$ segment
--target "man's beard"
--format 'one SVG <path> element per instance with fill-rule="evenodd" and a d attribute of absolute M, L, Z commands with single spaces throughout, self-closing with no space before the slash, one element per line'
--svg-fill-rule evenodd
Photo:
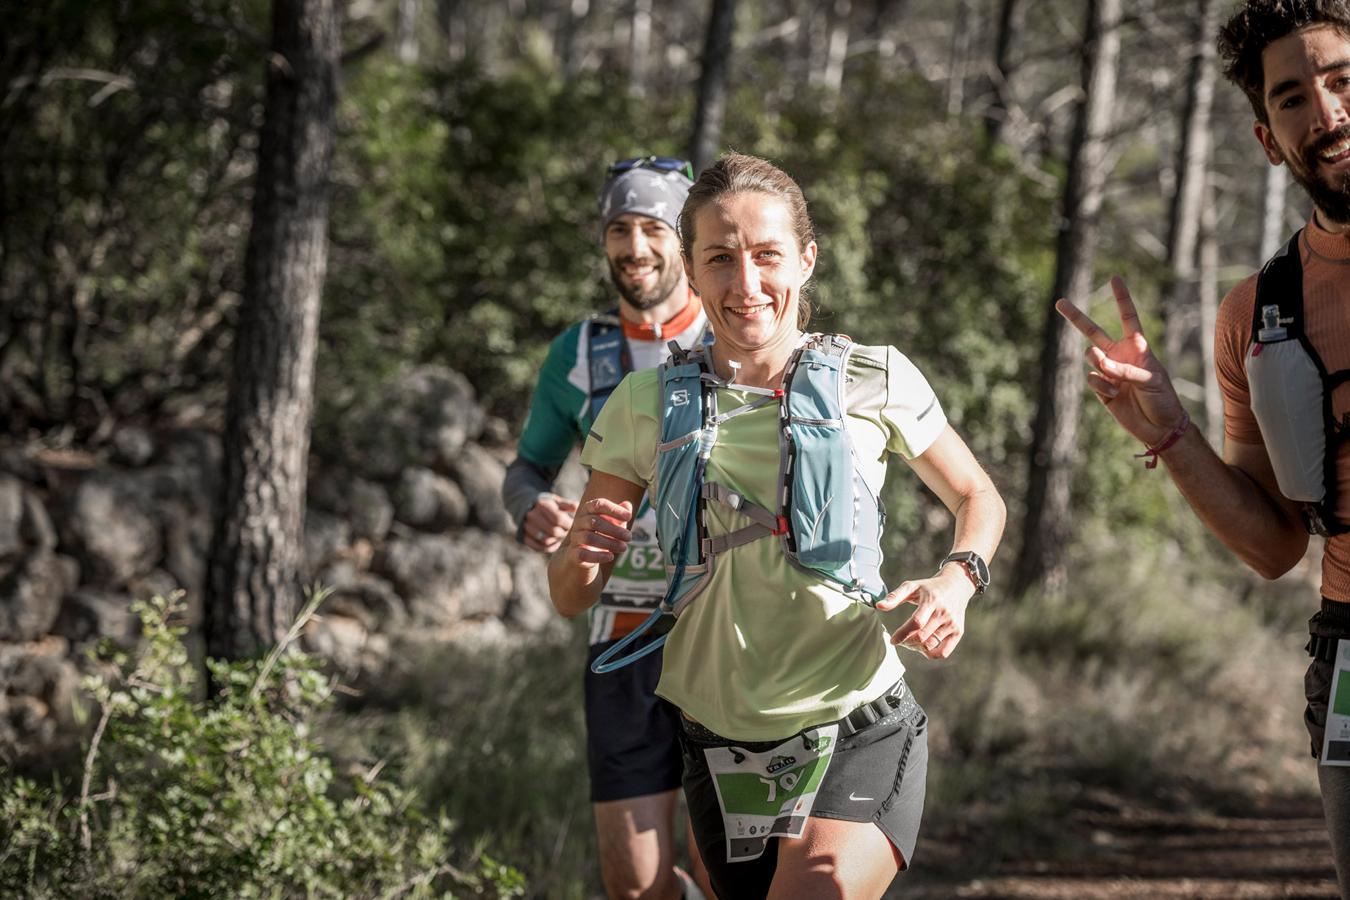
<path fill-rule="evenodd" d="M 1350 171 L 1332 174 L 1330 183 L 1318 174 L 1320 163 L 1319 152 L 1342 141 L 1350 138 L 1350 126 L 1343 126 L 1315 143 L 1301 154 L 1301 167 L 1289 166 L 1291 176 L 1306 192 L 1322 215 L 1330 221 L 1340 225 L 1350 225 Z"/>
<path fill-rule="evenodd" d="M 616 266 L 615 260 L 608 261 L 613 283 L 625 301 L 638 310 L 648 310 L 664 302 L 678 284 L 680 272 L 676 266 L 664 265 L 659 271 L 659 275 L 656 285 L 649 291 L 644 292 L 639 288 L 629 285 L 618 267 L 629 260 L 621 258 Z"/>

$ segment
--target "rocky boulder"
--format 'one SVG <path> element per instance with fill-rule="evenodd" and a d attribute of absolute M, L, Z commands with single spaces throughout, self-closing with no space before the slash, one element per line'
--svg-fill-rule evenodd
<path fill-rule="evenodd" d="M 539 632 L 552 628 L 562 628 L 565 620 L 557 613 L 550 600 L 547 576 L 547 557 L 518 545 L 512 545 L 507 549 L 506 562 L 511 572 L 511 592 L 505 612 L 505 619 L 512 624 L 528 632 Z"/>
<path fill-rule="evenodd" d="M 467 445 L 454 458 L 451 470 L 468 499 L 474 521 L 486 530 L 511 535 L 515 530 L 501 497 L 501 487 L 507 467 L 492 454 L 478 445 Z"/>
<path fill-rule="evenodd" d="M 463 490 L 454 482 L 427 468 L 415 467 L 402 472 L 395 495 L 396 518 L 401 522 L 426 531 L 441 531 L 464 526 L 469 521 L 470 509 L 469 502 Z"/>
<path fill-rule="evenodd" d="M 0 580 L 0 634 L 0 641 L 31 641 L 48 633 L 60 615 L 63 597 L 78 585 L 80 572 L 78 563 L 71 558 L 41 550 L 12 565 Z"/>
<path fill-rule="evenodd" d="M 376 563 L 379 570 L 388 577 L 407 600 L 413 619 L 432 624 L 446 624 L 460 619 L 504 614 L 511 592 L 511 573 L 506 561 L 507 540 L 472 530 L 458 533 L 453 536 L 418 534 L 391 540 Z"/>
<path fill-rule="evenodd" d="M 24 510 L 25 485 L 17 479 L 6 475 L 0 475 L 0 560 L 17 556 L 24 549 L 20 532 Z"/>
<path fill-rule="evenodd" d="M 352 543 L 352 527 L 346 519 L 336 514 L 311 507 L 306 510 L 303 538 L 307 572 L 314 573 L 330 561 L 336 558 Z"/>
<path fill-rule="evenodd" d="M 156 513 L 157 483 L 149 470 L 129 472 L 99 470 L 82 479 L 70 500 L 62 531 L 62 542 L 78 556 L 89 580 L 115 589 L 121 587 L 130 579 L 153 568 L 163 556 L 162 528 Z"/>
<path fill-rule="evenodd" d="M 134 646 L 140 634 L 140 622 L 131 609 L 133 599 L 130 595 L 92 589 L 80 589 L 69 595 L 62 605 L 60 613 L 52 631 L 76 644 L 96 642 L 105 638 L 124 646 Z"/>
<path fill-rule="evenodd" d="M 351 410 L 340 437 L 346 462 L 378 480 L 397 478 L 403 469 L 415 466 L 447 467 L 465 445 L 480 435 L 486 415 L 478 404 L 472 387 L 462 375 L 442 366 L 424 366 L 405 373 L 374 394 L 373 399 Z"/>
<path fill-rule="evenodd" d="M 315 505 L 343 517 L 349 522 L 354 535 L 374 541 L 380 541 L 387 535 L 394 518 L 394 505 L 385 489 L 379 484 L 341 471 L 317 472 L 311 477 L 308 487 L 308 499 Z"/>
<path fill-rule="evenodd" d="M 141 467 L 147 465 L 155 454 L 155 444 L 151 435 L 146 429 L 136 426 L 123 426 L 113 433 L 111 443 L 113 460 L 120 464 L 131 467 Z"/>
<path fill-rule="evenodd" d="M 74 707 L 79 679 L 78 669 L 69 659 L 69 646 L 62 637 L 49 636 L 39 641 L 8 645 L 0 643 L 0 685 L 4 686 L 0 696 L 0 742 L 21 752 L 49 747 L 57 743 L 58 729 L 73 736 Z"/>

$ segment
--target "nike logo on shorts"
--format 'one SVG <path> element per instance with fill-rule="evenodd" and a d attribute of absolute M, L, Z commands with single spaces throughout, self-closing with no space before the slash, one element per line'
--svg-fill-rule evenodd
<path fill-rule="evenodd" d="M 870 801 L 874 800 L 874 798 L 868 797 L 857 797 L 851 792 L 848 799 L 855 802 Z"/>

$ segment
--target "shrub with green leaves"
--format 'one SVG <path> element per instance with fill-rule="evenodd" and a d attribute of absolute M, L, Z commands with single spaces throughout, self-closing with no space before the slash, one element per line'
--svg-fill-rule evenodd
<path fill-rule="evenodd" d="M 245 898 L 342 897 L 520 896 L 525 886 L 519 873 L 480 852 L 456 852 L 449 843 L 453 825 L 444 817 L 434 821 L 418 809 L 411 794 L 377 779 L 379 767 L 340 779 L 310 733 L 314 720 L 333 695 L 334 683 L 292 642 L 319 600 L 313 599 L 288 637 L 264 660 L 206 663 L 217 693 L 206 702 L 174 619 L 179 603 L 159 598 L 137 606 L 145 637 L 138 653 L 111 656 L 111 675 L 90 677 L 85 685 L 102 710 L 85 759 L 79 791 L 72 798 L 19 778 L 0 786 L 0 884 L 31 897 Z"/>

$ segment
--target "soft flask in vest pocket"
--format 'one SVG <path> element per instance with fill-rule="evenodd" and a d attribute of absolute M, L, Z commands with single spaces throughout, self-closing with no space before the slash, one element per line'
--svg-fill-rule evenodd
<path fill-rule="evenodd" d="M 1350 368 L 1329 372 L 1308 335 L 1305 319 L 1300 231 L 1264 265 L 1257 282 L 1250 343 L 1245 363 L 1253 410 L 1282 495 L 1300 504 L 1305 526 L 1312 533 L 1331 537 L 1350 531 L 1350 523 L 1337 515 L 1338 460 L 1350 435 L 1350 423 L 1336 421 L 1331 400 L 1333 392 L 1350 384 Z"/>
<path fill-rule="evenodd" d="M 872 600 L 887 593 L 879 571 L 881 563 L 880 535 L 884 517 L 880 503 L 865 480 L 854 458 L 852 443 L 845 424 L 844 367 L 849 356 L 847 344 L 843 352 L 827 353 L 810 346 L 802 353 L 793 374 L 792 389 L 788 397 L 788 433 L 794 451 L 789 475 L 791 531 L 795 561 L 801 566 L 825 575 L 835 582 L 870 595 Z"/>
<path fill-rule="evenodd" d="M 1266 305 L 1261 309 L 1262 325 L 1249 349 L 1245 362 L 1251 396 L 1251 408 L 1261 430 L 1281 492 L 1286 498 L 1305 503 L 1320 503 L 1326 495 L 1325 477 L 1324 386 L 1319 369 L 1301 342 L 1290 335 L 1280 320 L 1278 305 Z"/>

